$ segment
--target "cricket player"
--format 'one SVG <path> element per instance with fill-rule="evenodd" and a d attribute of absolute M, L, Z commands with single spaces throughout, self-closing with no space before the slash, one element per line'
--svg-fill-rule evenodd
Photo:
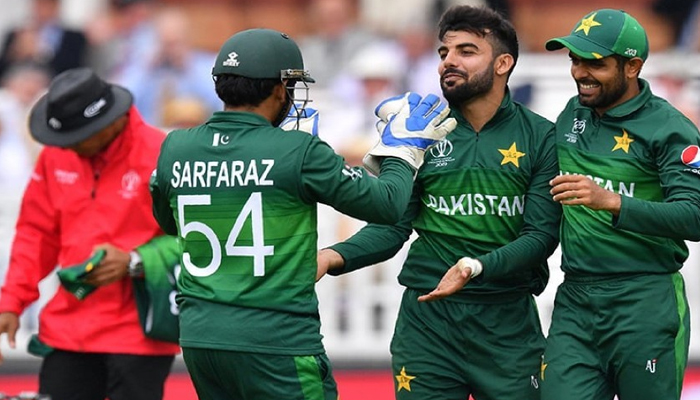
<path fill-rule="evenodd" d="M 327 204 L 353 217 L 379 223 L 395 223 L 407 207 L 415 171 L 420 167 L 425 149 L 445 136 L 457 123 L 448 117 L 449 108 L 434 95 L 422 96 L 410 93 L 387 101 L 397 109 L 383 129 L 381 139 L 368 154 L 368 163 L 377 169 L 378 179 L 361 168 L 351 168 L 320 137 L 295 129 L 287 131 L 278 127 L 290 113 L 298 118 L 299 126 L 318 126 L 300 119 L 305 108 L 296 109 L 296 103 L 306 104 L 307 97 L 295 97 L 300 92 L 308 96 L 308 84 L 313 82 L 295 42 L 286 35 L 270 29 L 253 29 L 236 33 L 223 44 L 213 69 L 216 91 L 224 103 L 224 111 L 216 112 L 205 124 L 192 129 L 172 131 L 164 142 L 152 184 L 154 214 L 165 232 L 179 236 L 183 244 L 182 270 L 179 278 L 180 338 L 184 359 L 200 399 L 270 400 L 275 399 L 337 400 L 337 388 L 321 340 L 317 298 L 314 289 L 317 267 L 317 203 Z"/>
<path fill-rule="evenodd" d="M 653 94 L 647 81 L 638 77 L 650 52 L 645 30 L 634 17 L 621 10 L 602 9 L 588 13 L 577 22 L 569 35 L 549 40 L 545 45 L 548 50 L 566 49 L 571 60 L 571 75 L 578 91 L 556 119 L 556 139 L 561 175 L 551 181 L 553 198 L 564 206 L 561 233 L 563 282 L 558 289 L 541 372 L 542 400 L 611 400 L 616 394 L 620 400 L 679 400 L 687 361 L 690 332 L 688 303 L 680 270 L 689 254 L 684 240 L 700 240 L 700 134 L 692 122 L 666 101 Z"/>

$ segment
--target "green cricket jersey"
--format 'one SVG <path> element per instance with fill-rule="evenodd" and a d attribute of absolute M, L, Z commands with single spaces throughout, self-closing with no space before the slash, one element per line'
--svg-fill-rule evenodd
<path fill-rule="evenodd" d="M 561 232 L 561 242 L 563 254 L 562 268 L 565 273 L 579 276 L 648 273 L 667 273 L 679 270 L 689 254 L 684 239 L 700 240 L 700 136 L 694 124 L 666 101 L 652 94 L 647 82 L 640 79 L 641 94 L 608 111 L 600 117 L 592 109 L 580 105 L 577 97 L 572 98 L 556 121 L 556 138 L 561 174 L 584 174 L 606 189 L 622 195 L 621 212 L 616 219 L 607 211 L 595 211 L 583 206 L 565 206 Z"/>
<path fill-rule="evenodd" d="M 508 93 L 497 112 L 480 132 L 476 133 L 456 108 L 450 115 L 458 120 L 458 127 L 426 154 L 424 164 L 418 172 L 409 208 L 400 222 L 394 226 L 368 225 L 347 241 L 333 246 L 346 260 L 345 269 L 332 273 L 341 273 L 379 262 L 394 255 L 408 238 L 413 228 L 419 236 L 412 244 L 399 277 L 401 285 L 424 292 L 434 289 L 446 271 L 462 257 L 478 258 L 484 265 L 483 273 L 450 298 L 459 301 L 478 301 L 486 299 L 485 293 L 502 300 L 506 294 L 541 293 L 548 279 L 547 257 L 556 249 L 561 207 L 551 199 L 549 182 L 558 172 L 552 123 L 511 100 Z"/>
<path fill-rule="evenodd" d="M 318 354 L 323 351 L 314 285 L 317 266 L 317 202 L 325 203 L 352 217 L 379 223 L 394 223 L 401 217 L 409 200 L 414 170 L 404 161 L 388 158 L 382 165 L 382 175 L 378 180 L 359 168 L 350 168 L 324 141 L 300 131 L 286 131 L 274 127 L 260 115 L 242 112 L 217 112 L 203 125 L 190 129 L 172 131 L 164 141 L 151 187 L 156 219 L 167 233 L 179 235 L 183 246 L 182 268 L 178 284 L 182 346 L 279 354 L 300 355 Z"/>

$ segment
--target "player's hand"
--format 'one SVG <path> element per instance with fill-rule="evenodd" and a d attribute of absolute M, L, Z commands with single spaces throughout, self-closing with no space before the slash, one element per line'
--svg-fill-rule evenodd
<path fill-rule="evenodd" d="M 619 213 L 621 205 L 621 196 L 618 194 L 605 189 L 586 176 L 580 175 L 560 175 L 549 181 L 552 188 L 550 192 L 553 196 L 553 200 L 565 205 L 583 205 L 594 210 L 603 210 L 608 211 L 617 216 Z"/>
<path fill-rule="evenodd" d="M 397 157 L 407 161 L 416 171 L 422 164 L 425 150 L 429 147 L 442 139 L 457 126 L 456 120 L 448 117 L 450 110 L 437 96 L 431 94 L 422 99 L 417 93 L 409 92 L 401 96 L 392 97 L 381 102 L 375 109 L 375 113 L 379 118 L 377 128 L 380 134 L 380 141 L 368 152 L 363 161 L 367 169 L 376 175 L 379 171 L 381 157 Z"/>
<path fill-rule="evenodd" d="M 122 250 L 110 244 L 102 244 L 95 247 L 93 251 L 101 249 L 105 249 L 105 255 L 99 263 L 85 278 L 83 282 L 96 286 L 104 286 L 120 280 L 128 275 L 128 264 L 130 260 L 130 256 L 128 252 Z"/>
<path fill-rule="evenodd" d="M 0 338 L 3 334 L 7 334 L 8 341 L 9 345 L 12 349 L 16 348 L 16 334 L 18 330 L 20 325 L 19 321 L 19 317 L 17 314 L 10 312 L 2 312 L 0 315 Z M 0 365 L 4 360 L 4 359 L 0 351 Z"/>
<path fill-rule="evenodd" d="M 317 256 L 317 268 L 316 281 L 319 281 L 329 270 L 344 267 L 345 262 L 342 256 L 334 250 L 326 248 L 318 251 Z"/>
<path fill-rule="evenodd" d="M 479 275 L 483 269 L 481 262 L 473 258 L 463 257 L 453 266 L 447 271 L 435 289 L 429 293 L 418 297 L 418 301 L 423 302 L 428 301 L 432 301 L 444 298 L 457 292 L 463 288 L 471 279 Z"/>
<path fill-rule="evenodd" d="M 302 108 L 302 103 L 293 103 L 287 116 L 280 125 L 280 128 L 284 130 L 298 130 L 306 132 L 314 136 L 318 136 L 318 127 L 319 115 L 318 110 L 307 106 Z"/>

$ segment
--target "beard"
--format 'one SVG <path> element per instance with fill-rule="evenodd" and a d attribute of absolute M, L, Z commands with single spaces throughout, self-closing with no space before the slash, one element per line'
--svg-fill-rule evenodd
<path fill-rule="evenodd" d="M 461 84 L 445 83 L 442 78 L 440 83 L 444 98 L 448 101 L 451 106 L 457 106 L 461 104 L 472 100 L 487 93 L 492 89 L 494 80 L 494 62 L 492 61 L 484 71 L 478 74 L 471 76 L 461 71 L 454 69 L 448 69 L 443 72 L 443 75 L 447 73 L 456 73 L 461 75 L 467 81 Z"/>
<path fill-rule="evenodd" d="M 617 102 L 625 93 L 628 89 L 629 85 L 621 73 L 616 76 L 614 81 L 607 85 L 603 85 L 598 81 L 594 82 L 600 84 L 600 94 L 594 97 L 583 97 L 579 94 L 578 98 L 581 105 L 596 109 L 603 109 L 608 108 Z M 582 81 L 579 83 L 586 83 L 588 82 Z"/>
<path fill-rule="evenodd" d="M 275 118 L 272 122 L 272 126 L 279 127 L 284 120 L 285 120 L 289 113 L 293 104 L 293 100 L 290 95 L 288 90 L 286 90 L 285 99 L 285 104 L 281 108 L 279 112 Z"/>

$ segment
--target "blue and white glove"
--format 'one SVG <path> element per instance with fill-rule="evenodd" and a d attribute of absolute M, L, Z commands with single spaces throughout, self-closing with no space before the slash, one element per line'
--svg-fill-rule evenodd
<path fill-rule="evenodd" d="M 302 104 L 295 103 L 292 106 L 287 116 L 282 122 L 279 127 L 284 130 L 290 131 L 291 130 L 298 130 L 306 132 L 314 136 L 318 136 L 318 127 L 319 115 L 318 110 L 310 107 L 306 107 L 302 108 Z"/>
<path fill-rule="evenodd" d="M 422 99 L 417 93 L 407 92 L 406 94 L 386 99 L 376 107 L 375 114 L 380 118 L 376 125 L 380 135 L 380 141 L 364 156 L 363 163 L 367 169 L 375 175 L 379 174 L 382 157 L 395 157 L 400 158 L 409 163 L 414 169 L 418 170 L 423 162 L 425 150 L 442 139 L 458 126 L 456 120 L 448 117 L 450 110 L 437 96 L 431 94 Z"/>

